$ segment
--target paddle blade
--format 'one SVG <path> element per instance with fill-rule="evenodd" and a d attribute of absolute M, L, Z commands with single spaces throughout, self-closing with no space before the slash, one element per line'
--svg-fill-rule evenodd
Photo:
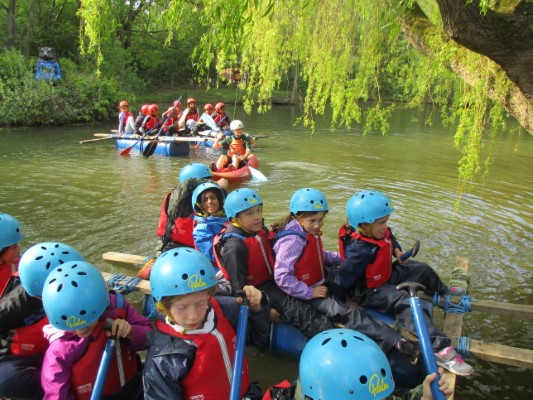
<path fill-rule="evenodd" d="M 252 175 L 252 178 L 254 182 L 264 182 L 268 181 L 268 180 L 264 174 L 263 174 L 258 170 L 250 166 L 249 167 L 250 171 Z"/>
<path fill-rule="evenodd" d="M 120 152 L 120 155 L 124 156 L 129 155 L 132 149 L 134 148 L 135 144 L 125 149 Z"/>
<path fill-rule="evenodd" d="M 153 140 L 149 142 L 143 152 L 143 156 L 145 157 L 149 157 L 154 154 L 155 151 L 157 146 L 158 142 L 157 140 Z"/>
<path fill-rule="evenodd" d="M 204 112 L 201 116 L 201 118 L 212 130 L 216 130 L 218 129 L 217 125 L 211 116 L 205 113 Z"/>

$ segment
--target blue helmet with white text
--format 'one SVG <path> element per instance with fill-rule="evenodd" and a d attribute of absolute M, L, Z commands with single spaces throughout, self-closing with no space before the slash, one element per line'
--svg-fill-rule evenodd
<path fill-rule="evenodd" d="M 357 331 L 349 329 L 331 329 L 315 335 L 304 347 L 299 363 L 299 371 L 302 395 L 306 398 L 315 399 L 356 400 L 369 400 L 384 399 L 393 393 L 395 385 L 389 363 L 384 353 L 375 342 L 365 335 Z"/>

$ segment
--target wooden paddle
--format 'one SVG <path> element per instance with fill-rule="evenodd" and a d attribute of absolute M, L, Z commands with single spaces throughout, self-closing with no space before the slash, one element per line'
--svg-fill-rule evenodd
<path fill-rule="evenodd" d="M 104 137 L 100 137 L 95 139 L 83 140 L 78 143 L 82 144 L 89 143 L 106 140 L 116 138 L 117 136 L 118 135 L 110 134 L 106 134 L 106 136 Z"/>

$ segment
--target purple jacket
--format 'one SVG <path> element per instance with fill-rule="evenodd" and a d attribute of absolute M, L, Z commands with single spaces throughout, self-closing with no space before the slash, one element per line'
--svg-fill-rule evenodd
<path fill-rule="evenodd" d="M 74 396 L 70 389 L 70 375 L 72 366 L 82 357 L 85 352 L 90 341 L 90 338 L 81 338 L 76 335 L 74 331 L 65 331 L 54 328 L 52 325 L 46 325 L 43 329 L 44 334 L 50 343 L 44 357 L 41 375 L 41 384 L 45 394 L 43 399 L 56 400 L 73 400 Z M 133 338 L 127 347 L 132 350 L 137 351 L 141 351 L 147 349 L 147 334 L 151 329 L 152 325 L 150 320 L 139 315 L 135 309 L 124 299 L 124 304 L 125 318 L 130 324 L 132 328 L 131 337 Z M 115 294 L 110 294 L 111 307 L 110 305 L 99 319 L 114 318 L 117 314 L 117 309 L 113 306 L 115 303 Z"/>
<path fill-rule="evenodd" d="M 294 266 L 303 253 L 306 243 L 306 239 L 298 235 L 287 235 L 277 240 L 273 248 L 276 255 L 274 271 L 274 278 L 277 285 L 286 293 L 290 296 L 305 300 L 310 300 L 312 296 L 313 287 L 323 284 L 323 282 L 316 283 L 312 288 L 302 281 L 298 280 L 294 275 Z M 324 250 L 323 255 L 325 263 L 335 265 L 341 262 L 339 253 Z M 298 232 L 304 233 L 302 226 L 297 220 L 292 220 L 286 225 L 285 230 L 292 230 Z"/>

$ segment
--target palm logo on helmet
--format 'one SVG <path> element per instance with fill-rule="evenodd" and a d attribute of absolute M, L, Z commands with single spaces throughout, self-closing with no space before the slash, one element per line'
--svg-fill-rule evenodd
<path fill-rule="evenodd" d="M 69 261 L 50 272 L 43 287 L 42 300 L 45 311 L 51 324 L 58 329 L 71 331 L 81 329 L 90 325 L 99 319 L 109 305 L 109 294 L 103 277 L 96 267 L 84 261 Z"/>
<path fill-rule="evenodd" d="M 393 392 L 395 385 L 389 363 L 385 355 L 376 343 L 365 335 L 357 331 L 348 329 L 332 329 L 317 334 L 307 343 L 301 355 L 299 367 L 302 394 L 307 398 L 313 399 L 360 400 L 368 400 L 385 399 Z"/>
<path fill-rule="evenodd" d="M 316 189 L 310 188 L 304 188 L 296 191 L 293 195 L 290 201 L 290 212 L 294 214 L 301 212 L 328 212 L 329 210 L 328 203 L 326 198 L 323 193 Z"/>
<path fill-rule="evenodd" d="M 254 190 L 247 188 L 237 189 L 229 193 L 225 200 L 224 207 L 227 218 L 229 219 L 233 218 L 239 213 L 255 206 L 263 204 L 262 200 L 258 193 Z"/>
<path fill-rule="evenodd" d="M 160 255 L 153 264 L 150 279 L 150 283 L 151 293 L 155 300 L 159 302 L 165 297 L 190 294 L 196 292 L 214 287 L 217 283 L 217 281 L 212 263 L 207 257 L 196 249 L 188 248 L 179 248 L 169 250 Z"/>
<path fill-rule="evenodd" d="M 71 261 L 85 261 L 79 252 L 70 246 L 57 242 L 44 242 L 35 245 L 26 250 L 22 256 L 19 263 L 19 274 L 22 286 L 27 293 L 32 296 L 41 297 L 44 285 L 49 273 L 64 263 Z"/>

